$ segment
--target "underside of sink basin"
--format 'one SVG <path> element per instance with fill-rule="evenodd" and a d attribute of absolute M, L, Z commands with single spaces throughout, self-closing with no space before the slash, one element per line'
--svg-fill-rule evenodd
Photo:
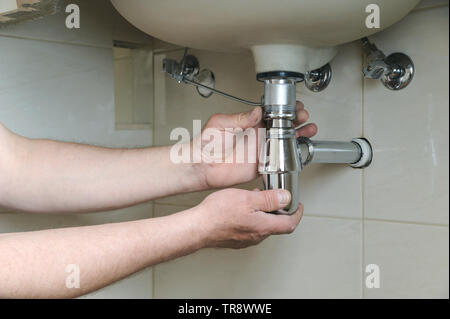
<path fill-rule="evenodd" d="M 336 55 L 338 45 L 370 35 L 390 26 L 405 16 L 418 4 L 419 0 L 253 0 L 229 0 L 225 1 L 213 0 L 192 0 L 188 1 L 170 0 L 111 0 L 115 7 L 127 20 L 143 31 L 159 39 L 182 46 L 193 48 L 225 52 L 237 52 L 250 49 L 254 54 L 257 72 L 284 71 L 304 72 L 323 66 Z M 380 29 L 368 29 L 365 24 L 368 14 L 366 7 L 370 4 L 378 4 L 380 11 Z"/>

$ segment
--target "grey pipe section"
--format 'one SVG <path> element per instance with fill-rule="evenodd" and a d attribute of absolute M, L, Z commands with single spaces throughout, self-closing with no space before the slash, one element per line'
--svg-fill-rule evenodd
<path fill-rule="evenodd" d="M 345 164 L 353 164 L 357 162 L 361 159 L 362 153 L 361 147 L 357 143 L 352 141 L 348 142 L 332 141 L 315 141 L 305 138 L 301 138 L 298 140 L 299 144 L 300 155 L 302 160 L 302 164 L 305 165 L 309 163 L 322 163 Z"/>

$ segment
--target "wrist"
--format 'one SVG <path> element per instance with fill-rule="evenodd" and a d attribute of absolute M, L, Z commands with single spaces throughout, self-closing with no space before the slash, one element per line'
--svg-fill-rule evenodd
<path fill-rule="evenodd" d="M 201 150 L 201 145 L 198 145 L 199 141 L 195 138 L 189 142 L 189 146 L 191 157 L 190 155 L 189 164 L 186 164 L 188 168 L 186 169 L 189 171 L 188 175 L 191 176 L 191 179 L 194 185 L 195 191 L 199 191 L 206 190 L 210 188 L 207 181 L 207 174 L 206 165 L 203 160 Z"/>
<path fill-rule="evenodd" d="M 203 163 L 193 160 L 192 156 L 185 158 L 173 158 L 171 157 L 181 149 L 183 152 L 185 147 L 187 147 L 190 154 L 193 154 L 193 146 L 191 141 L 190 143 L 181 145 L 176 149 L 171 149 L 175 146 L 166 146 L 165 149 L 166 157 L 169 164 L 166 168 L 167 171 L 171 172 L 171 176 L 175 177 L 177 181 L 176 189 L 176 193 L 181 193 L 201 191 L 209 188 L 206 181 L 206 170 Z"/>
<path fill-rule="evenodd" d="M 188 220 L 187 224 L 188 223 L 191 227 L 192 232 L 196 248 L 199 249 L 206 248 L 210 246 L 210 240 L 212 231 L 210 225 L 208 218 L 205 218 L 207 215 L 202 205 L 198 205 L 184 212 Z"/>
<path fill-rule="evenodd" d="M 192 178 L 195 191 L 201 191 L 206 190 L 211 188 L 208 184 L 207 179 L 207 175 L 206 171 L 207 171 L 204 163 L 191 163 L 189 169 L 191 173 Z"/>

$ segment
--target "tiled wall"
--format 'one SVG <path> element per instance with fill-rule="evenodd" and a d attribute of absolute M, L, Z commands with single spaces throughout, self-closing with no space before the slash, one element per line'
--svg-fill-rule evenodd
<path fill-rule="evenodd" d="M 305 206 L 305 216 L 294 234 L 269 238 L 258 246 L 242 250 L 208 249 L 149 269 L 87 297 L 180 297 L 184 298 L 203 297 L 345 298 L 448 297 L 448 2 L 430 1 L 433 8 L 424 6 L 388 30 L 371 38 L 386 52 L 403 51 L 412 57 L 418 69 L 412 85 L 402 92 L 390 92 L 377 81 L 362 79 L 361 72 L 363 61 L 359 43 L 344 45 L 338 56 L 332 61 L 333 79 L 329 87 L 321 93 L 312 93 L 299 84 L 297 93 L 320 128 L 317 138 L 343 140 L 364 136 L 372 141 L 376 153 L 372 166 L 364 171 L 333 165 L 308 166 L 301 174 L 301 199 Z M 205 121 L 214 113 L 242 112 L 250 108 L 215 95 L 207 99 L 201 98 L 193 87 L 178 84 L 160 71 L 163 57 L 179 59 L 183 52 L 176 47 L 154 40 L 154 130 L 115 130 L 112 40 L 147 42 L 149 38 L 138 32 L 116 14 L 107 0 L 71 0 L 80 4 L 83 16 L 81 30 L 63 29 L 64 15 L 59 15 L 0 31 L 0 121 L 17 133 L 31 137 L 44 137 L 110 146 L 152 145 L 170 145 L 169 132 L 176 127 L 192 128 L 192 119 Z M 161 199 L 155 202 L 119 211 L 77 216 L 51 216 L 15 214 L 0 214 L 0 233 L 110 222 L 150 217 L 175 213 L 199 203 L 209 192 L 203 192 Z M 217 88 L 251 100 L 258 100 L 263 92 L 261 84 L 256 82 L 252 57 L 248 55 L 233 55 L 191 50 L 199 59 L 202 67 L 215 71 Z M 378 264 L 381 271 L 381 289 L 365 289 L 366 264 Z M 251 188 L 261 186 L 258 180 L 240 187 Z"/>
<path fill-rule="evenodd" d="M 152 130 L 116 130 L 114 114 L 114 73 L 112 44 L 114 40 L 123 40 L 140 43 L 151 43 L 151 38 L 136 30 L 117 14 L 108 0 L 71 0 L 60 3 L 63 10 L 68 3 L 76 3 L 80 5 L 81 15 L 81 28 L 70 30 L 65 28 L 65 16 L 64 9 L 60 14 L 43 19 L 22 24 L 0 30 L 0 121 L 9 128 L 19 134 L 35 138 L 48 138 L 114 147 L 150 146 L 152 142 Z M 122 210 L 88 215 L 53 216 L 0 213 L 0 233 L 97 224 L 152 217 L 152 205 L 150 203 Z M 86 297 L 119 297 L 124 298 L 141 297 L 145 298 L 152 297 L 152 275 L 151 268 Z"/>
<path fill-rule="evenodd" d="M 448 2 L 430 1 L 396 25 L 371 38 L 386 53 L 402 51 L 410 55 L 416 64 L 417 73 L 411 85 L 401 92 L 388 91 L 379 81 L 364 80 L 361 73 L 363 60 L 359 42 L 343 46 L 338 56 L 332 61 L 333 79 L 329 87 L 321 93 L 311 93 L 300 84 L 297 93 L 320 128 L 317 138 L 343 140 L 364 136 L 371 140 L 375 151 L 373 165 L 364 171 L 336 165 L 311 165 L 300 174 L 300 195 L 305 207 L 305 217 L 293 235 L 268 238 L 259 246 L 241 250 L 210 249 L 154 267 L 154 297 L 207 298 L 219 297 L 330 298 L 449 297 L 448 256 L 448 40 Z M 244 112 L 248 107 L 213 95 L 210 99 L 202 99 L 193 87 L 180 85 L 160 72 L 163 57 L 180 58 L 182 51 L 171 51 L 155 54 L 155 144 L 168 144 L 170 130 L 179 126 L 191 128 L 193 119 L 201 119 L 204 123 L 213 113 Z M 213 70 L 217 78 L 216 87 L 239 96 L 257 100 L 262 94 L 262 87 L 256 82 L 251 56 L 229 55 L 193 50 L 203 67 Z M 167 198 L 156 201 L 154 208 L 155 217 L 173 213 L 198 204 L 209 192 Z M 365 289 L 365 267 L 376 263 L 380 268 L 381 288 Z M 242 187 L 259 186 L 259 180 Z"/>
<path fill-rule="evenodd" d="M 449 65 L 449 10 L 448 6 L 431 9 L 422 9 L 414 12 L 403 21 L 382 34 L 372 37 L 379 47 L 390 52 L 403 51 L 409 54 L 415 63 L 417 72 L 413 82 L 405 90 L 398 92 L 388 91 L 376 82 L 367 80 L 364 84 L 364 134 L 371 139 L 375 148 L 375 159 L 372 167 L 364 172 L 364 263 L 378 263 L 383 273 L 381 289 L 365 289 L 366 297 L 449 297 L 449 270 L 448 266 L 449 252 L 449 184 L 449 82 L 447 72 Z"/>

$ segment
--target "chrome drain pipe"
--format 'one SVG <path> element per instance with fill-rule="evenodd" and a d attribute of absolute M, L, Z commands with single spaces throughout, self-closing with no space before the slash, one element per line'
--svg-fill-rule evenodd
<path fill-rule="evenodd" d="M 257 77 L 264 82 L 264 96 L 263 100 L 264 118 L 266 125 L 266 139 L 260 153 L 258 171 L 262 176 L 264 189 L 284 189 L 291 192 L 291 202 L 283 209 L 272 213 L 285 214 L 294 214 L 298 208 L 300 200 L 299 187 L 299 173 L 308 163 L 325 163 L 348 164 L 355 168 L 363 168 L 369 166 L 372 160 L 372 149 L 369 142 L 363 138 L 354 139 L 350 142 L 314 141 L 304 137 L 296 139 L 293 122 L 296 116 L 295 108 L 296 104 L 296 83 L 304 79 L 298 77 L 283 77 L 271 75 L 267 77 Z"/>
<path fill-rule="evenodd" d="M 303 167 L 310 163 L 346 164 L 348 164 L 355 168 L 364 168 L 370 165 L 372 158 L 372 148 L 369 142 L 364 138 L 357 138 L 349 142 L 329 141 L 315 141 L 305 137 L 300 137 L 297 139 L 299 155 L 300 156 Z"/>
<path fill-rule="evenodd" d="M 293 125 L 293 121 L 296 117 L 296 113 L 295 109 L 296 105 L 296 78 L 267 78 L 263 80 L 265 84 L 263 101 L 264 107 L 264 118 L 266 125 L 266 140 L 259 157 L 259 172 L 263 178 L 264 189 L 285 189 L 290 191 L 291 195 L 291 203 L 277 213 L 286 214 L 291 214 L 295 212 L 299 206 L 298 175 L 302 168 L 302 164 L 300 159 Z"/>
<path fill-rule="evenodd" d="M 291 192 L 291 202 L 283 209 L 272 213 L 285 214 L 292 214 L 296 212 L 299 206 L 300 199 L 299 192 L 299 172 L 310 163 L 323 163 L 348 164 L 355 168 L 363 168 L 369 166 L 372 160 L 372 149 L 369 142 L 363 138 L 354 139 L 349 142 L 315 141 L 302 137 L 296 139 L 293 121 L 296 117 L 296 83 L 305 81 L 308 88 L 316 93 L 322 90 L 328 85 L 331 78 L 331 68 L 327 65 L 319 69 L 304 74 L 286 71 L 273 71 L 257 74 L 257 80 L 264 82 L 264 96 L 261 103 L 248 101 L 215 89 L 214 84 L 214 75 L 206 69 L 203 75 L 209 75 L 208 86 L 200 83 L 202 77 L 198 61 L 193 55 L 187 55 L 187 48 L 181 62 L 165 59 L 163 65 L 163 70 L 179 82 L 189 83 L 203 89 L 203 93 L 199 91 L 202 96 L 207 97 L 215 93 L 242 103 L 258 106 L 262 105 L 266 130 L 265 143 L 260 152 L 258 170 L 262 177 L 264 189 L 284 189 Z"/>

